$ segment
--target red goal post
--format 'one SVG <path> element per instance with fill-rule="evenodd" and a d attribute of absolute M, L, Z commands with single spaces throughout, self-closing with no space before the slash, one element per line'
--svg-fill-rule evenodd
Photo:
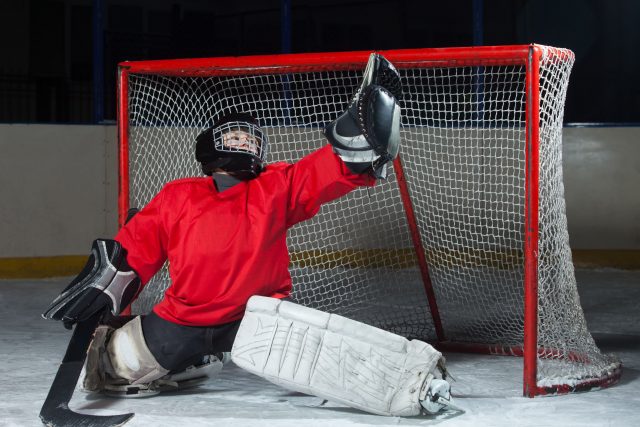
<path fill-rule="evenodd" d="M 301 303 L 343 314 L 401 334 L 428 340 L 444 349 L 524 356 L 524 394 L 528 396 L 575 391 L 612 384 L 620 377 L 620 361 L 599 351 L 586 327 L 577 293 L 566 228 L 560 148 L 563 110 L 569 74 L 575 57 L 568 50 L 536 45 L 507 46 L 379 51 L 398 68 L 403 78 L 403 145 L 392 175 L 378 195 L 357 193 L 324 210 L 308 227 L 292 230 L 291 247 L 294 294 Z M 118 93 L 119 179 L 119 220 L 121 226 L 132 203 L 143 204 L 168 180 L 197 173 L 192 164 L 185 166 L 194 132 L 212 123 L 217 109 L 241 104 L 272 130 L 277 161 L 293 161 L 324 142 L 318 129 L 345 108 L 371 52 L 367 51 L 126 62 L 120 64 Z M 347 215 L 360 208 L 361 212 L 398 210 L 384 224 L 399 236 L 396 242 L 384 235 L 376 241 L 350 243 L 349 231 L 338 237 L 329 224 L 339 217 L 357 234 L 355 220 Z M 169 282 L 166 271 L 146 287 L 151 296 L 142 312 L 157 302 Z M 175 174 L 155 177 L 152 168 L 175 170 Z M 296 138 L 305 141 L 305 148 L 296 149 Z M 360 235 L 381 231 L 373 225 Z M 382 274 L 386 282 L 371 285 Z M 418 285 L 423 299 L 416 299 Z M 553 301 L 561 291 L 561 302 Z"/>

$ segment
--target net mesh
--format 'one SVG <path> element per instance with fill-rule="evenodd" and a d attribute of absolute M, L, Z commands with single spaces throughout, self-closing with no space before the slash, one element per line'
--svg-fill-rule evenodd
<path fill-rule="evenodd" d="M 403 84 L 401 156 L 446 339 L 453 342 L 515 347 L 522 347 L 524 322 L 525 127 L 525 65 L 448 66 L 436 67 L 419 61 L 399 66 Z M 262 74 L 249 69 L 241 76 L 178 77 L 131 73 L 128 78 L 130 206 L 142 207 L 170 180 L 201 174 L 194 158 L 195 136 L 222 115 L 235 110 L 252 113 L 262 125 L 270 141 L 268 162 L 293 162 L 327 143 L 321 129 L 345 109 L 359 84 L 363 66 L 350 71 L 307 70 L 286 74 Z M 359 189 L 323 207 L 317 216 L 292 228 L 288 235 L 295 300 L 301 304 L 343 315 L 409 337 L 435 341 L 435 328 L 419 270 L 395 173 L 391 172 L 387 180 L 369 189 Z M 567 232 L 562 179 L 561 138 L 563 106 L 574 54 L 566 50 L 543 48 L 540 75 L 540 225 L 538 283 L 539 301 L 539 345 L 538 382 L 540 386 L 575 383 L 605 376 L 618 366 L 613 358 L 601 354 L 588 331 L 578 297 Z M 149 283 L 133 307 L 134 312 L 145 313 L 160 300 L 169 282 L 166 265 Z"/>
<path fill-rule="evenodd" d="M 540 72 L 540 138 L 539 225 L 538 310 L 538 385 L 551 386 L 568 382 L 578 382 L 590 377 L 604 377 L 619 365 L 613 356 L 601 354 L 588 330 L 579 299 L 568 235 L 562 169 L 562 127 L 564 104 L 573 57 L 568 51 L 552 48 L 545 48 L 541 59 Z"/>

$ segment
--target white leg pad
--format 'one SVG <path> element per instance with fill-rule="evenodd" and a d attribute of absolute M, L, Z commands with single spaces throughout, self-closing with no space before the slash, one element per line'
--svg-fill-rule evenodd
<path fill-rule="evenodd" d="M 107 346 L 107 352 L 115 377 L 127 379 L 131 384 L 142 384 L 150 382 L 166 375 L 169 371 L 161 366 L 152 354 L 147 346 L 143 335 L 141 323 L 141 318 L 138 316 L 124 325 L 124 326 L 114 331 Z"/>
<path fill-rule="evenodd" d="M 254 296 L 249 301 L 232 349 L 232 360 L 240 367 L 288 389 L 317 396 L 369 412 L 382 415 L 411 416 L 420 414 L 422 407 L 419 400 L 424 396 L 442 355 L 428 344 L 417 340 L 410 341 L 398 335 L 349 319 L 273 298 Z"/>

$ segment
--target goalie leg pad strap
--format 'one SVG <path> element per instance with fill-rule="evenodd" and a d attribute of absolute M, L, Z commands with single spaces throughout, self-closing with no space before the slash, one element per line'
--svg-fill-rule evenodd
<path fill-rule="evenodd" d="M 421 414 L 420 395 L 427 381 L 432 378 L 443 355 L 426 343 L 416 340 L 410 341 L 398 335 L 349 319 L 273 298 L 254 296 L 249 301 L 232 350 L 232 359 L 240 367 L 288 389 L 317 396 L 369 412 L 382 415 L 411 416 Z"/>
<path fill-rule="evenodd" d="M 113 332 L 114 328 L 106 325 L 99 325 L 96 329 L 94 333 L 93 339 L 90 344 L 88 349 L 84 367 L 84 377 L 82 383 L 82 388 L 87 392 L 103 390 L 106 381 L 105 375 L 106 369 L 105 363 L 106 359 L 106 343 L 108 339 Z"/>

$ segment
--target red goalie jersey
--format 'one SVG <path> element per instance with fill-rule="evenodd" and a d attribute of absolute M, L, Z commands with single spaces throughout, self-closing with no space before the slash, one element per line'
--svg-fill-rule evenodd
<path fill-rule="evenodd" d="M 190 326 L 212 326 L 238 320 L 243 316 L 246 302 L 252 294 L 280 298 L 288 296 L 292 287 L 291 278 L 288 270 L 289 256 L 286 244 L 286 233 L 288 228 L 315 215 L 322 204 L 343 196 L 358 186 L 373 185 L 375 181 L 368 174 L 354 175 L 333 151 L 329 145 L 292 164 L 278 163 L 270 165 L 255 179 L 240 183 L 221 193 L 217 191 L 211 177 L 181 179 L 167 184 L 115 237 L 127 251 L 127 262 L 138 274 L 145 285 L 168 259 L 171 284 L 160 303 L 154 307 L 154 313 L 169 321 Z"/>

